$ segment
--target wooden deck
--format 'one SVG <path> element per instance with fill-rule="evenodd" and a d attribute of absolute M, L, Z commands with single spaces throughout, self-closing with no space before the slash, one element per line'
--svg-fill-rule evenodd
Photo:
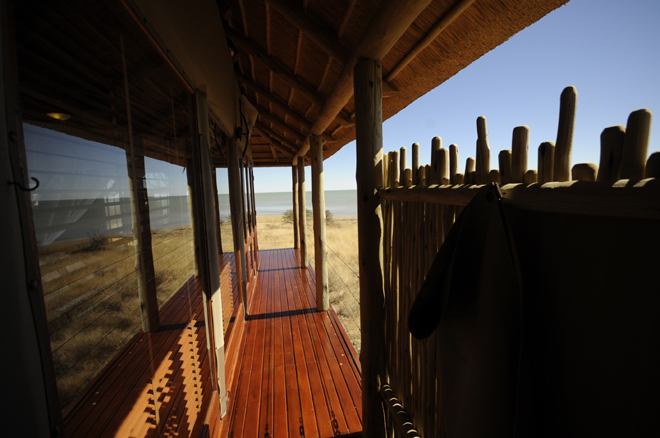
<path fill-rule="evenodd" d="M 158 332 L 145 334 L 141 331 L 129 342 L 97 376 L 84 393 L 64 412 L 64 432 L 66 437 L 113 437 L 200 436 L 204 423 L 204 415 L 212 395 L 200 281 L 191 278 L 160 311 L 161 327 Z"/>
<path fill-rule="evenodd" d="M 357 356 L 333 310 L 323 313 L 316 312 L 313 271 L 300 269 L 293 249 L 260 251 L 261 264 L 247 321 L 243 322 L 241 314 L 237 319 L 238 329 L 231 332 L 227 353 L 227 378 L 230 389 L 228 414 L 220 422 L 217 393 L 212 392 L 200 281 L 192 277 L 161 309 L 161 330 L 156 333 L 138 333 L 110 362 L 64 414 L 64 431 L 67 437 L 233 437 L 302 437 L 361 436 L 361 379 Z"/>
<path fill-rule="evenodd" d="M 361 408 L 361 377 L 356 355 L 333 310 L 321 314 L 316 311 L 313 270 L 299 269 L 295 250 L 288 249 L 260 251 L 261 264 L 256 289 L 237 354 L 236 370 L 230 392 L 229 412 L 222 422 L 221 437 L 304 437 L 361 436 L 362 427 Z"/>

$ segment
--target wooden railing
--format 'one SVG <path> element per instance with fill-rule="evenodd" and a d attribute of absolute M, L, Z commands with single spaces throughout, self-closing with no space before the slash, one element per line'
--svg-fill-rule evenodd
<path fill-rule="evenodd" d="M 430 267 L 449 230 L 460 213 L 484 184 L 493 182 L 500 183 L 503 202 L 514 210 L 557 215 L 585 215 L 597 218 L 610 217 L 640 220 L 644 227 L 660 218 L 660 153 L 655 153 L 647 160 L 651 113 L 645 109 L 631 113 L 627 129 L 616 127 L 606 129 L 602 137 L 601 168 L 593 164 L 580 164 L 570 167 L 570 155 L 575 103 L 574 89 L 570 88 L 563 93 L 558 143 L 543 143 L 539 149 L 538 170 L 527 170 L 528 127 L 519 127 L 514 130 L 513 150 L 499 153 L 500 170 L 490 170 L 490 154 L 484 117 L 478 119 L 477 159 L 467 158 L 465 173 L 458 173 L 458 147 L 442 148 L 440 138 L 433 138 L 431 165 L 419 165 L 419 145 L 413 144 L 412 168 L 407 167 L 406 147 L 384 156 L 385 186 L 378 191 L 383 211 L 384 281 L 386 308 L 386 383 L 381 393 L 389 409 L 388 430 L 396 436 L 442 436 L 446 431 L 442 410 L 452 400 L 442 400 L 438 337 L 436 332 L 424 341 L 413 338 L 408 330 L 408 315 Z"/>

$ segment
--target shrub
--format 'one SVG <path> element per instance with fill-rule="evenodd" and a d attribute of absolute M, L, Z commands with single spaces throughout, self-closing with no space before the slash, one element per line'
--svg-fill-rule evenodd
<path fill-rule="evenodd" d="M 283 223 L 289 224 L 293 224 L 293 210 L 289 209 L 284 212 L 282 219 Z M 333 215 L 330 210 L 326 210 L 326 224 L 330 224 L 333 223 Z M 311 209 L 306 209 L 306 218 L 308 222 L 313 221 L 313 213 Z"/>
<path fill-rule="evenodd" d="M 101 234 L 98 229 L 92 229 L 87 231 L 87 238 L 77 245 L 77 250 L 73 253 L 78 253 L 93 252 L 102 250 L 106 249 L 108 243 L 108 239 L 106 235 Z"/>

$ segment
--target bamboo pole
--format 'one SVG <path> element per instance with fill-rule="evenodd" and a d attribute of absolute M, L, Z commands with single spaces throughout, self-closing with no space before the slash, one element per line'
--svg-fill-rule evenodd
<path fill-rule="evenodd" d="M 361 349 L 363 396 L 363 433 L 365 438 L 383 437 L 385 420 L 382 402 L 379 393 L 385 377 L 384 359 L 385 355 L 383 277 L 383 256 L 382 252 L 383 224 L 380 200 L 376 194 L 376 190 L 383 186 L 382 173 L 383 150 L 382 141 L 382 75 L 381 66 L 377 60 L 362 60 L 355 65 L 354 80 L 356 115 L 356 136 L 357 166 L 356 174 L 358 195 L 358 236 L 360 279 Z"/>
<path fill-rule="evenodd" d="M 621 178 L 626 179 L 643 179 L 644 173 L 650 137 L 650 133 L 652 118 L 652 112 L 646 109 L 641 109 L 631 113 L 628 119 L 621 164 Z"/>
<path fill-rule="evenodd" d="M 572 180 L 583 181 L 595 181 L 598 173 L 598 166 L 594 163 L 580 163 L 573 166 L 572 171 Z"/>
<path fill-rule="evenodd" d="M 621 125 L 617 125 L 604 129 L 600 137 L 601 142 L 600 163 L 597 181 L 615 181 L 619 179 L 620 173 L 621 160 L 625 139 L 625 127 Z"/>
<path fill-rule="evenodd" d="M 298 190 L 297 167 L 297 158 L 293 160 L 292 169 L 292 190 L 293 222 L 294 246 L 294 250 L 299 248 L 299 234 L 298 217 L 299 213 L 298 198 Z"/>
<path fill-rule="evenodd" d="M 544 142 L 539 146 L 538 153 L 538 182 L 542 184 L 548 182 L 554 181 L 553 177 L 555 146 L 554 142 Z"/>
<path fill-rule="evenodd" d="M 314 220 L 315 273 L 316 277 L 316 291 L 317 311 L 322 312 L 328 310 L 329 306 L 326 236 L 326 223 L 325 206 L 323 160 L 323 140 L 321 136 L 312 135 L 311 140 L 312 170 L 312 197 Z"/>
<path fill-rule="evenodd" d="M 300 157 L 298 160 L 297 168 L 298 172 L 298 182 L 299 188 L 298 193 L 299 215 L 299 227 L 300 249 L 300 258 L 301 268 L 306 269 L 308 261 L 307 257 L 306 220 L 306 196 L 305 179 L 304 158 Z"/>
<path fill-rule="evenodd" d="M 572 147 L 574 130 L 577 101 L 577 91 L 575 87 L 570 86 L 563 89 L 560 99 L 560 110 L 558 131 L 554 156 L 553 177 L 555 181 L 570 181 Z"/>
<path fill-rule="evenodd" d="M 528 160 L 529 138 L 530 131 L 529 126 L 524 125 L 516 127 L 513 131 L 512 142 L 511 173 L 509 182 L 513 182 L 518 183 L 523 182 L 525 173 L 527 172 L 528 166 Z"/>

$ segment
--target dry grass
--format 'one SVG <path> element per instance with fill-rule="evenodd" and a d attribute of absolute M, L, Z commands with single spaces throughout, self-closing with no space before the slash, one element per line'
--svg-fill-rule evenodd
<path fill-rule="evenodd" d="M 337 313 L 351 341 L 359 353 L 360 349 L 360 326 L 358 260 L 357 233 L 357 217 L 334 217 L 326 228 L 328 263 L 328 276 L 330 295 L 330 302 Z M 293 224 L 283 222 L 282 216 L 257 216 L 257 225 L 259 244 L 259 249 L 293 248 Z M 308 220 L 307 242 L 313 242 L 313 223 Z M 312 244 L 308 244 L 309 260 L 313 265 L 314 255 L 314 249 Z"/>
<path fill-rule="evenodd" d="M 40 262 L 45 302 L 56 376 L 61 405 L 66 406 L 94 376 L 141 327 L 141 318 L 135 269 L 135 245 L 132 235 L 106 235 L 102 244 L 85 239 L 52 244 L 40 249 Z M 155 282 L 159 305 L 163 305 L 194 272 L 193 237 L 192 228 L 188 226 L 153 230 L 152 237 L 155 277 L 151 281 Z"/>

